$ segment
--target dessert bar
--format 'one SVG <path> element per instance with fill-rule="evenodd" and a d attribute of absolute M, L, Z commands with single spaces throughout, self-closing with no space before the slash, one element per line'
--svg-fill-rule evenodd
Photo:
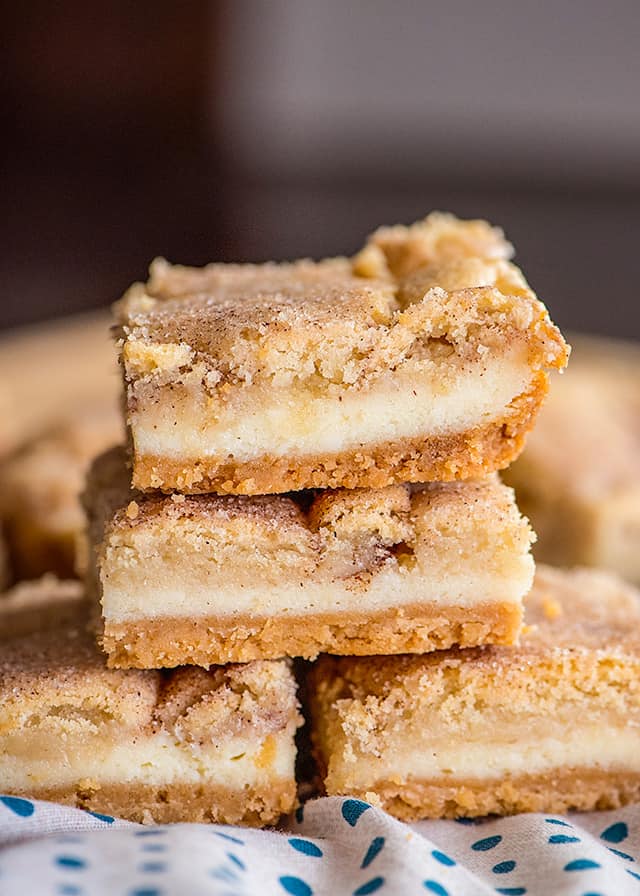
<path fill-rule="evenodd" d="M 352 654 L 421 652 L 451 646 L 514 642 L 520 630 L 523 596 L 530 588 L 534 566 L 529 550 L 533 536 L 526 520 L 520 516 L 512 493 L 494 474 L 481 480 L 376 489 L 322 491 L 279 496 L 151 495 L 131 491 L 123 449 L 114 449 L 94 462 L 85 494 L 91 546 L 89 590 L 100 599 L 103 619 L 102 643 L 112 666 L 149 668 L 189 663 L 203 665 L 290 656 L 314 657 L 320 652 Z"/>
<path fill-rule="evenodd" d="M 640 594 L 612 575 L 594 571 L 565 572 L 543 567 L 537 572 L 534 589 L 525 603 L 528 626 L 518 648 L 492 647 L 419 656 L 355 658 L 320 658 L 310 681 L 312 732 L 328 795 L 346 794 L 375 801 L 400 818 L 475 816 L 528 812 L 611 809 L 640 798 Z"/>
<path fill-rule="evenodd" d="M 464 222 L 435 216 L 411 228 L 391 228 L 393 251 L 379 233 L 355 260 L 339 259 L 260 265 L 211 265 L 197 270 L 155 261 L 147 284 L 135 284 L 115 307 L 117 336 L 126 390 L 126 413 L 132 448 L 134 486 L 142 490 L 262 494 L 321 487 L 381 487 L 401 482 L 442 481 L 476 477 L 506 466 L 519 452 L 547 391 L 548 370 L 565 366 L 568 347 L 518 269 L 504 258 L 510 251 L 501 234 L 482 222 Z"/>

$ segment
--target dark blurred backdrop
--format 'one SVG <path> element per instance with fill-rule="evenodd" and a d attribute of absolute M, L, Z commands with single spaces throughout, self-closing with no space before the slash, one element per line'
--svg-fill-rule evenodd
<path fill-rule="evenodd" d="M 518 260 L 561 326 L 614 335 L 640 338 L 640 79 L 640 4 L 635 0 L 564 0 L 531 4 L 491 0 L 452 0 L 446 4 L 416 0 L 242 0 L 223 2 L 64 2 L 3 4 L 2 233 L 0 326 L 6 327 L 110 303 L 134 279 L 144 278 L 148 261 L 156 254 L 187 263 L 322 255 L 355 250 L 367 232 L 380 223 L 410 222 L 435 207 L 488 218 L 502 224 L 518 247 Z"/>

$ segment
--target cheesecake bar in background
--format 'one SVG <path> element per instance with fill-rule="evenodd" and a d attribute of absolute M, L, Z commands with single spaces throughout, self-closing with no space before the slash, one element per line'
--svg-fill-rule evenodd
<path fill-rule="evenodd" d="M 577 810 L 612 809 L 640 799 L 640 594 L 611 574 L 585 570 L 567 572 L 541 567 L 526 606 L 527 627 L 519 647 L 440 652 L 423 656 L 352 658 L 322 657 L 315 665 L 309 685 L 313 737 L 327 793 L 373 799 L 392 814 L 407 819 Z"/>
<path fill-rule="evenodd" d="M 147 284 L 135 284 L 115 307 L 117 337 L 125 383 L 127 423 L 131 438 L 134 486 L 142 490 L 262 494 L 323 487 L 382 487 L 401 482 L 446 481 L 480 476 L 506 466 L 519 452 L 547 391 L 548 371 L 566 365 L 567 346 L 518 269 L 505 259 L 511 250 L 499 232 L 483 222 L 462 222 L 438 215 L 410 228 L 391 228 L 391 237 L 377 235 L 356 260 L 338 259 L 262 265 L 211 265 L 197 270 L 155 261 Z"/>
<path fill-rule="evenodd" d="M 85 521 L 79 498 L 87 470 L 93 458 L 122 437 L 123 428 L 120 416 L 111 405 L 98 405 L 92 409 L 87 409 L 27 443 L 10 458 L 0 464 L 0 518 L 7 543 L 12 573 L 16 580 L 32 579 L 51 571 L 64 579 L 76 575 L 76 543 Z"/>
<path fill-rule="evenodd" d="M 540 560 L 560 565 L 586 565 L 612 569 L 630 581 L 640 584 L 640 352 L 635 346 L 580 337 L 569 370 L 553 384 L 550 397 L 520 459 L 505 474 L 505 479 L 515 487 L 519 504 L 532 521 L 540 539 L 534 552 Z"/>
<path fill-rule="evenodd" d="M 34 632 L 60 628 L 69 625 L 77 627 L 80 619 L 88 618 L 90 606 L 86 598 L 83 585 L 78 580 L 60 580 L 52 574 L 47 574 L 36 580 L 20 582 L 3 594 L 0 600 L 0 640 L 14 638 Z"/>
<path fill-rule="evenodd" d="M 124 449 L 113 449 L 93 463 L 84 499 L 89 521 L 89 589 L 102 604 L 102 644 L 112 666 L 150 668 L 190 663 L 204 665 L 288 656 L 316 657 L 320 652 L 352 654 L 419 653 L 453 645 L 514 644 L 520 631 L 523 598 L 533 581 L 532 531 L 516 507 L 512 491 L 493 474 L 485 479 L 454 483 L 301 493 L 284 496 L 150 495 L 131 491 Z"/>
<path fill-rule="evenodd" d="M 11 575 L 8 549 L 2 528 L 0 526 L 0 593 L 10 584 L 11 579 Z"/>
<path fill-rule="evenodd" d="M 47 583 L 29 594 L 23 589 L 20 599 L 25 616 L 20 622 L 15 605 L 8 610 L 7 599 L 0 602 L 0 772 L 3 793 L 63 803 L 140 822 L 214 822 L 262 826 L 293 810 L 296 798 L 294 734 L 300 722 L 295 682 L 287 661 L 258 662 L 240 666 L 174 669 L 169 672 L 109 669 L 92 636 L 87 633 L 85 613 L 78 606 L 76 617 L 41 630 L 32 611 L 43 601 L 43 589 L 50 588 L 49 605 L 70 610 L 69 583 Z M 7 611 L 13 618 L 5 627 L 2 619 Z"/>

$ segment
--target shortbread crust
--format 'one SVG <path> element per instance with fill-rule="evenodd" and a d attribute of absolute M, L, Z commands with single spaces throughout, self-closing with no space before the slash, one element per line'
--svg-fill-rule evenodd
<path fill-rule="evenodd" d="M 0 466 L 0 513 L 9 549 L 12 571 L 16 580 L 36 578 L 46 572 L 52 572 L 63 578 L 73 577 L 76 572 L 76 541 L 84 526 L 84 515 L 79 500 L 87 468 L 94 457 L 122 438 L 122 422 L 115 408 L 100 407 L 96 410 L 87 410 L 73 419 L 62 423 L 29 442 Z"/>
<path fill-rule="evenodd" d="M 577 342 L 575 357 L 567 375 L 554 385 L 551 398 L 531 436 L 524 454 L 504 476 L 515 488 L 523 510 L 531 517 L 540 538 L 535 554 L 541 561 L 568 565 L 579 564 L 613 569 L 628 580 L 640 584 L 640 390 L 640 350 L 626 344 L 581 338 Z"/>
<path fill-rule="evenodd" d="M 563 571 L 539 566 L 533 590 L 525 602 L 527 627 L 517 648 L 493 647 L 463 651 L 453 650 L 419 657 L 321 658 L 313 669 L 309 686 L 313 735 L 328 795 L 347 794 L 378 800 L 383 807 L 402 818 L 472 816 L 530 811 L 613 808 L 640 797 L 640 593 L 610 574 L 589 570 Z"/>
<path fill-rule="evenodd" d="M 396 482 L 446 480 L 480 475 L 506 465 L 516 456 L 546 392 L 548 370 L 565 366 L 567 345 L 517 268 L 505 260 L 509 246 L 483 222 L 460 222 L 446 217 L 447 238 L 437 236 L 444 224 L 437 218 L 419 224 L 431 247 L 420 256 L 426 268 L 403 264 L 401 280 L 386 268 L 371 272 L 361 258 L 259 265 L 210 265 L 200 270 L 155 262 L 147 285 L 135 284 L 116 307 L 117 331 L 126 386 L 128 422 L 133 450 L 133 482 L 136 488 L 262 495 L 310 487 L 382 487 Z"/>
<path fill-rule="evenodd" d="M 248 824 L 271 824 L 295 805 L 295 731 L 300 722 L 292 673 L 285 661 L 251 663 L 243 666 L 178 669 L 169 672 L 108 670 L 91 636 L 79 625 L 68 625 L 0 643 L 0 776 L 4 793 L 50 799 L 143 822 L 202 821 Z"/>
<path fill-rule="evenodd" d="M 285 656 L 315 657 L 321 651 L 352 654 L 421 652 L 458 644 L 513 643 L 519 633 L 523 598 L 534 575 L 529 549 L 533 534 L 517 510 L 512 493 L 496 476 L 460 483 L 298 493 L 288 496 L 161 496 L 130 491 L 123 449 L 115 449 L 95 461 L 84 498 L 89 520 L 91 591 L 100 594 L 104 623 L 101 641 L 111 664 L 146 668 L 187 663 L 206 664 Z"/>

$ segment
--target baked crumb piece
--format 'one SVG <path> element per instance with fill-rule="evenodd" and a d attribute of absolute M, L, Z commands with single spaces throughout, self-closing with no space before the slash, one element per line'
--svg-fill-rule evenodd
<path fill-rule="evenodd" d="M 517 455 L 546 392 L 548 370 L 565 366 L 568 347 L 518 269 L 507 260 L 511 249 L 499 231 L 484 222 L 464 222 L 447 215 L 435 215 L 411 227 L 388 228 L 376 234 L 357 258 L 258 265 L 210 265 L 199 270 L 155 261 L 147 284 L 135 284 L 115 307 L 117 336 L 126 389 L 128 423 L 133 449 L 133 483 L 141 490 L 264 494 L 315 487 L 381 487 L 406 481 L 445 481 L 482 475 L 506 465 Z"/>
<path fill-rule="evenodd" d="M 592 570 L 563 571 L 539 566 L 534 587 L 525 602 L 528 625 L 519 646 L 447 651 L 423 656 L 352 658 L 321 657 L 312 671 L 309 687 L 314 740 L 328 795 L 377 795 L 383 808 L 404 819 L 615 808 L 640 798 L 640 594 L 613 575 Z"/>
<path fill-rule="evenodd" d="M 291 811 L 295 803 L 295 731 L 300 723 L 294 678 L 287 661 L 258 662 L 245 665 L 166 671 L 111 670 L 88 631 L 82 611 L 74 619 L 67 617 L 62 625 L 4 639 L 0 644 L 0 772 L 4 793 L 52 800 L 137 821 L 154 823 L 215 821 L 221 823 L 259 825 L 275 823 L 281 814 Z M 21 594 L 28 612 L 51 590 L 48 603 L 65 600 L 64 589 L 78 585 L 44 580 L 38 596 Z"/>
<path fill-rule="evenodd" d="M 640 350 L 624 344 L 580 338 L 568 373 L 554 383 L 550 400 L 528 440 L 525 453 L 505 474 L 505 480 L 515 487 L 520 507 L 530 517 L 539 537 L 535 555 L 542 561 L 570 566 L 577 564 L 612 569 L 631 582 L 640 584 L 640 374 Z"/>
<path fill-rule="evenodd" d="M 0 465 L 0 517 L 8 544 L 11 570 L 16 580 L 33 579 L 51 571 L 63 578 L 75 577 L 76 542 L 84 526 L 84 516 L 78 499 L 88 466 L 94 457 L 122 438 L 122 422 L 115 408 L 87 411 L 75 419 L 60 425 L 25 445 L 9 459 Z"/>
<path fill-rule="evenodd" d="M 115 449 L 96 460 L 90 473 L 84 501 L 89 521 L 89 591 L 100 601 L 103 619 L 102 644 L 113 666 L 149 668 L 190 663 L 204 665 L 291 656 L 315 657 L 320 652 L 355 654 L 422 652 L 460 644 L 514 643 L 520 628 L 523 595 L 529 590 L 534 572 L 529 548 L 534 534 L 520 515 L 510 492 L 495 475 L 467 482 L 258 496 L 201 495 L 174 497 L 131 492 L 124 450 Z"/>

